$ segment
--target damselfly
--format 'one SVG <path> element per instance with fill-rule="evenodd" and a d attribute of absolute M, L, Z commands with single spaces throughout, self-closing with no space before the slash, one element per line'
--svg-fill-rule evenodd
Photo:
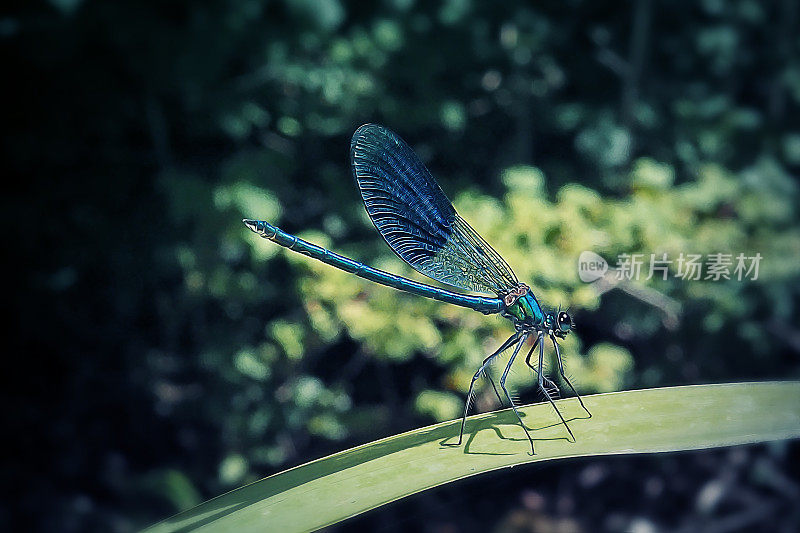
<path fill-rule="evenodd" d="M 525 359 L 526 364 L 537 373 L 539 387 L 574 440 L 574 435 L 554 402 L 550 391 L 558 388 L 543 374 L 544 341 L 547 336 L 553 344 L 561 377 L 575 394 L 584 410 L 591 415 L 565 374 L 558 339 L 562 339 L 574 328 L 570 316 L 566 311 L 545 312 L 528 286 L 520 282 L 507 263 L 456 211 L 423 163 L 406 143 L 387 128 L 372 123 L 360 127 L 352 137 L 350 153 L 352 170 L 371 221 L 395 253 L 417 271 L 444 284 L 468 291 L 495 295 L 495 297 L 467 295 L 439 288 L 376 269 L 303 240 L 264 221 L 244 219 L 245 225 L 257 234 L 278 244 L 363 278 L 407 292 L 476 310 L 488 314 L 498 313 L 512 321 L 515 331 L 495 352 L 488 356 L 473 377 L 469 388 L 457 445 L 461 444 L 476 381 L 482 374 L 488 378 L 502 405 L 502 399 L 488 371 L 488 364 L 512 346 L 514 350 L 498 382 L 527 436 L 534 454 L 534 443 L 506 387 L 506 380 L 513 362 L 528 338 L 535 339 Z M 538 345 L 538 363 L 535 367 L 530 359 Z"/>

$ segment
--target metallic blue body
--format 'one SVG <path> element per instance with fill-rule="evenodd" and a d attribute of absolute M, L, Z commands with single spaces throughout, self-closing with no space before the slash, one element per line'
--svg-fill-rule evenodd
<path fill-rule="evenodd" d="M 515 323 L 519 323 L 527 327 L 533 327 L 542 325 L 545 319 L 545 315 L 532 292 L 528 292 L 520 297 L 510 306 L 506 307 L 505 314 L 509 315 Z"/>
<path fill-rule="evenodd" d="M 249 220 L 245 219 L 244 223 L 257 234 L 291 250 L 298 252 L 355 275 L 378 283 L 425 297 L 476 310 L 485 314 L 500 313 L 505 309 L 502 299 L 465 295 L 456 293 L 418 282 L 371 267 L 301 239 L 278 228 L 264 221 Z"/>

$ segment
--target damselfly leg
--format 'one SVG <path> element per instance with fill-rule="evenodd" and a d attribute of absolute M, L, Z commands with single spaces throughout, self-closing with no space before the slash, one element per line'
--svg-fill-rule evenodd
<path fill-rule="evenodd" d="M 575 442 L 575 437 L 564 418 L 555 404 L 550 394 L 544 384 L 543 364 L 544 354 L 544 347 L 543 334 L 540 333 L 538 338 L 539 352 L 538 368 L 537 372 L 538 376 L 538 384 L 544 395 L 551 404 L 570 435 L 572 437 L 572 441 Z"/>
<path fill-rule="evenodd" d="M 465 404 L 460 433 L 457 445 L 461 444 L 465 427 L 466 420 L 473 397 L 475 383 L 482 374 L 486 375 L 490 381 L 495 392 L 502 405 L 502 400 L 487 370 L 488 365 L 491 364 L 492 360 L 506 350 L 513 344 L 519 340 L 520 332 L 515 332 L 493 353 L 484 360 L 481 366 L 472 378 Z"/>
<path fill-rule="evenodd" d="M 538 346 L 540 337 L 537 337 L 527 355 L 525 359 L 526 364 L 533 372 L 537 374 L 537 381 L 539 373 L 538 375 L 537 369 L 531 362 L 531 357 L 534 351 Z M 545 386 L 549 387 L 549 390 L 555 391 L 556 394 L 559 394 L 559 390 L 556 384 L 546 376 L 544 377 Z"/>
<path fill-rule="evenodd" d="M 508 362 L 500 380 L 500 385 L 506 396 L 519 421 L 520 424 L 528 438 L 531 446 L 531 455 L 535 454 L 533 440 L 529 433 L 527 428 L 522 420 L 516 407 L 505 385 L 506 378 L 514 361 L 522 346 L 525 342 L 530 334 L 531 333 L 524 333 L 521 338 Z"/>
<path fill-rule="evenodd" d="M 573 392 L 579 401 L 581 406 L 591 419 L 592 416 L 591 412 L 586 408 L 586 407 L 580 396 L 565 374 L 564 367 L 562 359 L 560 352 L 559 346 L 554 335 L 549 335 L 554 347 L 559 367 L 559 371 L 562 378 L 567 384 Z"/>
<path fill-rule="evenodd" d="M 486 377 L 489 381 L 495 393 L 499 403 L 501 407 L 503 406 L 503 402 L 502 398 L 499 393 L 493 379 L 492 379 L 491 375 L 488 371 L 488 369 L 487 368 L 484 372 Z"/>

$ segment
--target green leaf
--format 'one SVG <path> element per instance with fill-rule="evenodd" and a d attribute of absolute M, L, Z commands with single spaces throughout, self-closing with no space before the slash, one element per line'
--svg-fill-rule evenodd
<path fill-rule="evenodd" d="M 583 399 L 594 416 L 587 419 L 574 398 L 559 400 L 558 405 L 578 440 L 570 443 L 549 404 L 537 404 L 520 409 L 535 441 L 537 455 L 529 456 L 529 445 L 512 412 L 507 410 L 469 417 L 463 446 L 454 446 L 461 421 L 450 421 L 397 435 L 319 459 L 272 476 L 216 498 L 149 528 L 150 533 L 193 530 L 212 531 L 307 531 L 320 528 L 415 493 L 476 474 L 526 463 L 578 456 L 679 451 L 800 437 L 800 382 L 769 382 L 675 387 L 593 395 Z"/>

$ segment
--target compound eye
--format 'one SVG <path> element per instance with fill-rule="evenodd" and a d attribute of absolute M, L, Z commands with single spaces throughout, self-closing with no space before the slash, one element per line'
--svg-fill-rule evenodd
<path fill-rule="evenodd" d="M 566 332 L 571 331 L 572 323 L 571 318 L 569 314 L 563 311 L 558 313 L 557 320 L 558 327 L 561 331 Z"/>

